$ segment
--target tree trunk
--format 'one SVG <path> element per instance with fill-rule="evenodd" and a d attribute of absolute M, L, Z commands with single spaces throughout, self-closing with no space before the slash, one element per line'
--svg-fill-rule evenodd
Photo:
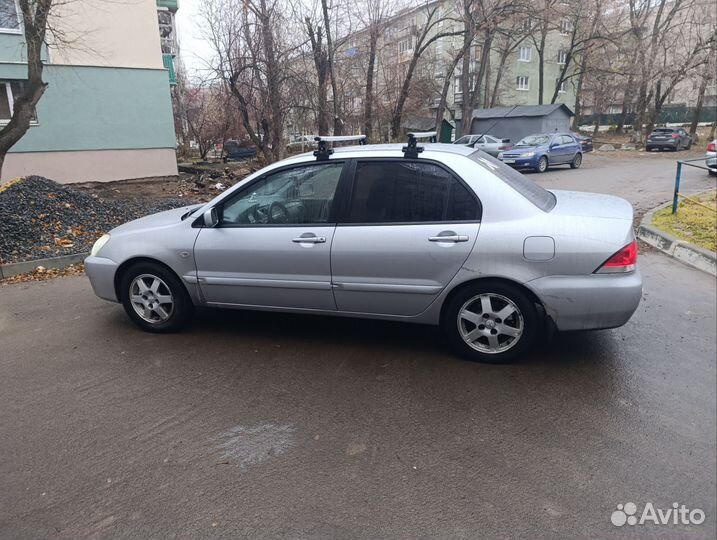
<path fill-rule="evenodd" d="M 285 146 L 283 142 L 283 111 L 281 105 L 281 77 L 280 68 L 277 61 L 271 17 L 266 5 L 266 0 L 260 0 L 261 14 L 260 20 L 264 53 L 266 60 L 266 74 L 268 94 L 270 123 L 269 130 L 269 139 L 271 147 L 271 154 L 275 162 L 282 159 L 285 152 Z"/>
<path fill-rule="evenodd" d="M 489 107 L 492 108 L 496 106 L 497 98 L 499 92 L 500 84 L 507 59 L 512 51 L 511 49 L 505 49 L 501 54 L 501 55 L 498 67 L 496 71 L 496 77 L 494 83 L 491 97 Z"/>
<path fill-rule="evenodd" d="M 580 120 L 582 104 L 581 100 L 582 98 L 582 93 L 584 77 L 585 72 L 587 68 L 587 53 L 584 53 L 582 58 L 576 86 L 575 100 L 574 111 L 574 126 L 580 126 Z"/>
<path fill-rule="evenodd" d="M 321 0 L 322 9 L 326 34 L 329 65 L 329 72 L 333 97 L 333 107 L 334 119 L 333 123 L 334 131 L 333 135 L 342 135 L 343 121 L 341 117 L 340 99 L 335 75 L 334 52 L 334 47 L 331 35 L 331 30 L 329 12 L 327 2 L 329 0 Z"/>
<path fill-rule="evenodd" d="M 322 37 L 322 32 L 320 26 L 314 31 L 310 18 L 306 17 L 305 21 L 311 44 L 314 63 L 317 74 L 317 126 L 319 135 L 327 135 L 328 131 L 327 88 L 326 88 L 328 69 L 328 60 L 327 55 L 323 48 Z"/>
<path fill-rule="evenodd" d="M 364 102 L 364 133 L 368 141 L 372 141 L 373 123 L 373 97 L 374 75 L 376 56 L 377 44 L 379 36 L 379 27 L 374 23 L 370 31 L 369 53 L 366 83 L 366 88 Z"/>
<path fill-rule="evenodd" d="M 708 71 L 709 67 L 709 62 L 704 67 L 699 87 L 696 105 L 689 132 L 691 136 L 697 143 L 696 139 L 697 127 L 703 106 L 704 98 L 709 77 Z"/>
<path fill-rule="evenodd" d="M 12 116 L 7 125 L 0 130 L 0 174 L 2 170 L 7 152 L 22 138 L 29 128 L 34 115 L 35 107 L 47 88 L 47 84 L 42 79 L 43 72 L 42 49 L 45 39 L 47 24 L 47 19 L 53 0 L 38 0 L 34 4 L 26 0 L 20 0 L 19 4 L 22 14 L 27 54 L 27 67 L 28 79 L 24 86 L 22 93 L 15 98 Z"/>
<path fill-rule="evenodd" d="M 546 23 L 545 22 L 541 30 L 540 44 L 538 48 L 538 55 L 539 63 L 538 68 L 539 72 L 538 96 L 538 104 L 541 105 L 544 103 L 544 77 L 546 37 L 547 35 Z"/>
<path fill-rule="evenodd" d="M 435 119 L 435 130 L 440 137 L 441 126 L 443 119 L 447 101 L 447 97 L 450 87 L 451 80 L 456 67 L 463 56 L 463 51 L 459 51 L 454 58 L 449 67 L 446 73 L 442 89 L 441 96 Z"/>

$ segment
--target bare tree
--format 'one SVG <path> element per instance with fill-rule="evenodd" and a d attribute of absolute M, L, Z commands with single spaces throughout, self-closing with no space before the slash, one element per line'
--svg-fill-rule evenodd
<path fill-rule="evenodd" d="M 14 99 L 14 106 L 11 119 L 0 131 L 0 173 L 7 153 L 26 133 L 34 116 L 36 106 L 47 88 L 47 84 L 43 79 L 43 68 L 42 51 L 48 29 L 48 20 L 53 4 L 53 0 L 19 0 L 19 6 L 21 10 L 27 56 L 27 80 L 23 85 L 21 93 Z"/>

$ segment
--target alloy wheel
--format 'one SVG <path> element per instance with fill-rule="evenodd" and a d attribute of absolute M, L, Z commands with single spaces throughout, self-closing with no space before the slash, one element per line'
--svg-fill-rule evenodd
<path fill-rule="evenodd" d="M 141 274 L 133 279 L 130 285 L 129 295 L 129 299 L 134 310 L 141 319 L 151 324 L 158 324 L 166 321 L 171 317 L 174 310 L 174 299 L 171 290 L 161 278 L 151 274 Z"/>
<path fill-rule="evenodd" d="M 523 317 L 517 305 L 511 300 L 503 295 L 492 293 L 484 293 L 473 297 L 466 301 L 458 311 L 457 324 L 460 335 L 467 345 L 480 352 L 488 354 L 496 354 L 504 352 L 516 345 L 522 336 L 524 329 Z"/>

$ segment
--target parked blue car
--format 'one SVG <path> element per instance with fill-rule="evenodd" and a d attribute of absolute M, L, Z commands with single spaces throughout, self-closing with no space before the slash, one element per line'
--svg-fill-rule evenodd
<path fill-rule="evenodd" d="M 574 169 L 580 167 L 582 160 L 582 148 L 580 142 L 572 135 L 568 133 L 551 133 L 549 134 L 540 134 L 527 136 L 514 145 L 511 150 L 507 150 L 498 155 L 498 159 L 515 168 L 530 168 L 542 173 L 552 166 L 557 165 L 569 165 Z"/>

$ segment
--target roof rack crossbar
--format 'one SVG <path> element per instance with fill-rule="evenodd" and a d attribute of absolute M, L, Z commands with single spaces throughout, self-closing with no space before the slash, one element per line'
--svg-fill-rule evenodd
<path fill-rule="evenodd" d="M 435 142 L 436 138 L 436 131 L 431 132 L 412 132 L 408 133 L 408 138 L 407 145 L 402 148 L 405 158 L 410 159 L 417 159 L 419 153 L 423 152 L 424 147 L 417 145 L 417 139 L 430 139 L 430 142 Z"/>
<path fill-rule="evenodd" d="M 332 148 L 328 148 L 327 143 L 334 142 L 339 142 L 358 141 L 361 146 L 367 144 L 367 140 L 366 135 L 348 135 L 346 136 L 315 136 L 314 139 L 318 145 L 318 149 L 312 153 L 317 159 L 317 161 L 321 161 L 328 160 L 330 155 L 334 152 Z"/>

